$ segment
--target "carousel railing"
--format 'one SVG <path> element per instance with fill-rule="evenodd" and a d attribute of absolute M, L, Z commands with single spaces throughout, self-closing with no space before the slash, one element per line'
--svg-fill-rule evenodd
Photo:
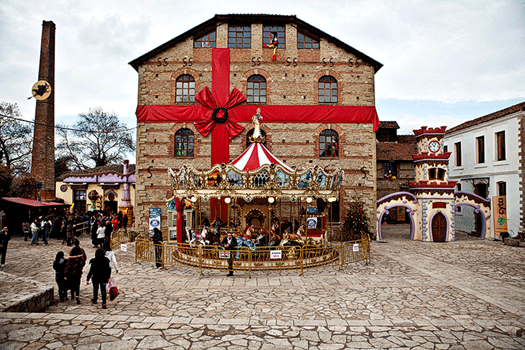
<path fill-rule="evenodd" d="M 135 241 L 137 237 L 137 233 L 129 228 L 125 230 L 124 228 L 121 228 L 116 231 L 112 231 L 110 238 L 110 245 L 112 250 L 118 249 L 122 243 L 123 244 L 124 244 Z"/>
<path fill-rule="evenodd" d="M 300 270 L 302 274 L 305 269 L 310 269 L 330 266 L 337 267 L 342 271 L 348 264 L 364 261 L 367 265 L 370 261 L 370 241 L 367 234 L 358 240 L 345 242 L 333 242 L 328 244 L 295 246 L 258 246 L 254 249 L 244 246 L 230 250 L 225 250 L 217 245 L 191 245 L 187 243 L 167 242 L 160 244 L 155 244 L 145 235 L 140 235 L 135 242 L 135 262 L 143 261 L 162 264 L 164 266 L 186 267 L 199 269 L 201 273 L 205 270 L 228 270 L 228 254 L 231 254 L 233 270 L 248 272 L 250 278 L 253 271 L 269 271 Z"/>

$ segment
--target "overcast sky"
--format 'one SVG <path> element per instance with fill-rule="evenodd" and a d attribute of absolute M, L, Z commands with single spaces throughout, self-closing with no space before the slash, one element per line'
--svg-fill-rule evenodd
<path fill-rule="evenodd" d="M 525 100 L 525 0 L 485 1 L 435 0 L 401 1 L 382 0 L 308 1 L 226 1 L 136 0 L 100 1 L 47 1 L 3 0 L 0 5 L 0 101 L 17 103 L 25 119 L 34 119 L 35 99 L 28 100 L 32 85 L 37 81 L 42 24 L 42 20 L 52 20 L 56 25 L 55 115 L 57 123 L 72 124 L 75 116 L 93 107 L 101 107 L 106 111 L 114 111 L 130 127 L 136 126 L 135 111 L 137 100 L 137 74 L 128 62 L 218 14 L 253 13 L 293 15 L 335 37 L 385 65 L 376 75 L 376 105 L 380 120 L 396 120 L 405 135 L 422 125 L 452 127 L 470 119 L 494 112 Z"/>

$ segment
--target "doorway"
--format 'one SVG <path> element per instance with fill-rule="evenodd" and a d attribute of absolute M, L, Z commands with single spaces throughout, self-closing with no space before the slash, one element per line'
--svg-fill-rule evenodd
<path fill-rule="evenodd" d="M 445 216 L 441 213 L 438 213 L 433 217 L 431 226 L 433 239 L 434 242 L 446 242 L 447 226 L 447 221 Z"/>

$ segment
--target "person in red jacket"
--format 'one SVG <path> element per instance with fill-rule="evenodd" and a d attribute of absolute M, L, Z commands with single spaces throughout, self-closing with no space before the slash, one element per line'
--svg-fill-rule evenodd
<path fill-rule="evenodd" d="M 71 291 L 71 298 L 72 300 L 76 297 L 77 304 L 80 304 L 79 294 L 81 278 L 83 272 L 83 268 L 86 262 L 84 257 L 80 248 L 75 246 L 71 251 L 66 265 L 65 272 L 65 278 Z"/>

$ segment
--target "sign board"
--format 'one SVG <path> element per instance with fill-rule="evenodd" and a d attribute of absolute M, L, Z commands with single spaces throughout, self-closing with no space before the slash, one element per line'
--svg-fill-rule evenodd
<path fill-rule="evenodd" d="M 398 207 L 397 210 L 397 221 L 400 222 L 404 222 L 405 220 L 405 207 Z"/>
<path fill-rule="evenodd" d="M 274 251 L 270 251 L 270 258 L 273 259 L 281 259 L 282 257 L 282 251 L 280 250 L 272 250 Z"/>
<path fill-rule="evenodd" d="M 230 257 L 230 251 L 222 250 L 220 250 L 219 253 L 219 258 L 222 259 L 229 259 Z"/>
<path fill-rule="evenodd" d="M 507 220 L 506 211 L 506 196 L 493 196 L 492 199 L 493 206 L 494 236 L 501 236 L 501 232 L 508 232 Z"/>
<path fill-rule="evenodd" d="M 353 252 L 358 252 L 359 250 L 359 244 L 357 243 L 355 244 L 353 244 Z"/>
<path fill-rule="evenodd" d="M 318 208 L 316 207 L 308 207 L 306 208 L 307 214 L 313 215 L 317 215 L 318 213 Z"/>
<path fill-rule="evenodd" d="M 154 228 L 156 228 L 160 229 L 161 223 L 161 208 L 149 208 L 149 231 L 152 232 Z"/>
<path fill-rule="evenodd" d="M 121 244 L 121 251 L 126 252 L 127 252 L 127 245 L 125 244 Z"/>
<path fill-rule="evenodd" d="M 311 217 L 307 219 L 307 225 L 308 229 L 313 229 L 317 228 L 317 218 L 315 217 Z"/>

